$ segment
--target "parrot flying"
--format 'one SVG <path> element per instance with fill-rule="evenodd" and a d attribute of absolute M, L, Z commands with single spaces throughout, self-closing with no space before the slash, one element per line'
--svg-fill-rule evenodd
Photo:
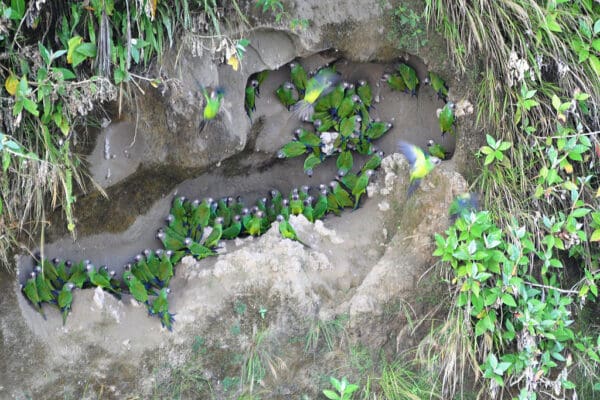
<path fill-rule="evenodd" d="M 331 69 L 322 69 L 313 77 L 307 81 L 304 98 L 294 105 L 294 113 L 302 120 L 307 121 L 311 121 L 314 111 L 314 104 L 321 96 L 330 92 L 340 79 L 340 76 Z"/>
<path fill-rule="evenodd" d="M 214 119 L 219 112 L 224 95 L 224 90 L 219 87 L 214 89 L 209 92 L 205 87 L 202 87 L 202 91 L 206 102 L 203 113 L 204 122 Z"/>
<path fill-rule="evenodd" d="M 477 193 L 467 193 L 469 192 L 458 195 L 453 201 L 450 206 L 449 211 L 450 219 L 453 223 L 458 217 L 462 217 L 469 214 L 470 212 L 474 212 L 478 211 L 479 197 Z"/>
<path fill-rule="evenodd" d="M 425 154 L 420 148 L 404 141 L 398 141 L 398 150 L 406 157 L 411 167 L 410 174 L 410 183 L 407 194 L 410 197 L 414 191 L 419 185 L 421 180 L 431 172 L 441 161 L 440 159 L 434 156 L 428 157 Z"/>

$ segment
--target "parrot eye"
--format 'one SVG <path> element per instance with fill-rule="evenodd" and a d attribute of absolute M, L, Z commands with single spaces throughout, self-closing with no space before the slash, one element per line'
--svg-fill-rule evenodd
<path fill-rule="evenodd" d="M 430 147 L 430 146 L 434 145 L 434 141 L 431 139 L 429 140 L 427 145 Z"/>
<path fill-rule="evenodd" d="M 282 215 L 278 215 L 276 218 L 277 221 L 280 222 L 284 220 L 284 217 Z"/>
<path fill-rule="evenodd" d="M 191 244 L 192 243 L 192 239 L 188 237 L 186 239 L 185 237 L 184 244 L 187 246 Z"/>
<path fill-rule="evenodd" d="M 258 87 L 259 84 L 257 80 L 252 80 L 251 82 L 251 86 L 255 88 Z"/>
<path fill-rule="evenodd" d="M 438 158 L 436 158 L 433 160 L 434 164 L 435 165 L 439 165 L 441 162 L 442 161 Z"/>

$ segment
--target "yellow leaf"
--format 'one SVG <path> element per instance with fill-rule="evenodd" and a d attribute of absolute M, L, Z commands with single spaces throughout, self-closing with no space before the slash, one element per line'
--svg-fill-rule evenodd
<path fill-rule="evenodd" d="M 12 73 L 11 73 L 9 77 L 6 79 L 5 84 L 5 88 L 9 94 L 13 96 L 16 94 L 17 88 L 19 81 L 18 77 Z"/>
<path fill-rule="evenodd" d="M 566 173 L 571 174 L 573 173 L 573 166 L 569 163 L 567 162 L 563 167 Z"/>
<path fill-rule="evenodd" d="M 236 55 L 234 54 L 227 60 L 227 64 L 232 66 L 232 67 L 234 71 L 238 71 L 239 67 L 239 61 Z"/>
<path fill-rule="evenodd" d="M 598 189 L 595 197 L 600 197 L 600 186 Z"/>
<path fill-rule="evenodd" d="M 156 13 L 157 5 L 158 0 L 151 0 L 150 4 L 151 10 L 151 20 L 154 20 L 155 18 Z"/>
<path fill-rule="evenodd" d="M 67 61 L 68 64 L 72 64 L 72 56 L 76 48 L 82 43 L 83 39 L 83 38 L 79 36 L 76 36 L 71 38 L 68 42 Z"/>
<path fill-rule="evenodd" d="M 157 78 L 158 79 L 152 79 L 154 80 L 150 81 L 151 86 L 155 87 L 153 88 L 158 88 L 158 87 L 162 82 L 161 80 Z"/>

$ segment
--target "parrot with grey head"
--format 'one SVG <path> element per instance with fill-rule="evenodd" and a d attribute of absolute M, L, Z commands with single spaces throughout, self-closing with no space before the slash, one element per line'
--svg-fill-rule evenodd
<path fill-rule="evenodd" d="M 402 63 L 397 68 L 405 83 L 408 91 L 410 91 L 413 96 L 416 96 L 416 92 L 419 84 L 419 79 L 415 70 L 411 67 L 406 64 Z"/>
<path fill-rule="evenodd" d="M 280 233 L 283 238 L 290 239 L 296 241 L 305 246 L 311 248 L 299 239 L 296 232 L 292 226 L 282 215 L 278 215 L 277 218 Z"/>
<path fill-rule="evenodd" d="M 123 274 L 123 279 L 131 295 L 134 299 L 140 303 L 146 304 L 146 306 L 149 306 L 149 299 L 148 292 L 144 284 L 129 270 L 125 270 Z"/>
<path fill-rule="evenodd" d="M 429 70 L 428 77 L 425 81 L 425 83 L 429 83 L 434 90 L 437 94 L 439 98 L 445 101 L 448 95 L 448 88 L 444 80 L 440 76 L 433 72 Z"/>
<path fill-rule="evenodd" d="M 74 283 L 77 287 L 81 289 L 88 281 L 88 277 L 86 269 L 87 264 L 89 264 L 89 260 L 84 260 L 72 265 L 68 281 Z"/>
<path fill-rule="evenodd" d="M 391 90 L 398 91 L 404 92 L 407 90 L 407 86 L 404 80 L 400 74 L 393 74 L 387 73 L 383 75 L 381 79 L 387 83 Z"/>
<path fill-rule="evenodd" d="M 328 206 L 327 196 L 328 192 L 326 188 L 324 187 L 319 191 L 319 195 L 316 200 L 315 204 L 313 208 L 313 216 L 314 220 L 322 219 L 327 212 Z"/>
<path fill-rule="evenodd" d="M 222 238 L 225 239 L 233 239 L 237 238 L 240 234 L 242 229 L 242 224 L 240 215 L 237 215 L 237 214 L 233 216 L 232 222 L 230 226 L 222 231 Z"/>
<path fill-rule="evenodd" d="M 72 291 L 75 286 L 72 282 L 68 282 L 63 285 L 61 290 L 58 295 L 58 305 L 62 314 L 63 326 L 65 325 L 68 314 L 71 310 L 72 303 L 73 299 Z"/>
<path fill-rule="evenodd" d="M 194 242 L 191 238 L 187 237 L 184 241 L 186 248 L 189 250 L 190 254 L 198 260 L 211 256 L 216 255 L 215 251 L 197 242 Z"/>
<path fill-rule="evenodd" d="M 245 104 L 244 104 L 247 115 L 252 121 L 252 114 L 256 109 L 255 105 L 256 101 L 258 87 L 259 85 L 258 80 L 252 79 L 250 83 L 245 90 Z"/>
<path fill-rule="evenodd" d="M 442 137 L 448 132 L 455 134 L 454 128 L 453 127 L 455 120 L 454 110 L 455 106 L 453 102 L 447 102 L 441 110 L 438 117 L 440 129 L 442 133 Z"/>
<path fill-rule="evenodd" d="M 304 143 L 297 141 L 291 141 L 284 145 L 281 149 L 277 154 L 277 157 L 281 159 L 284 158 L 292 158 L 297 157 L 307 152 L 308 148 Z"/>
<path fill-rule="evenodd" d="M 312 223 L 314 223 L 314 209 L 312 205 L 313 200 L 313 196 L 308 196 L 303 202 L 303 208 L 302 213 L 306 218 L 306 219 Z"/>
<path fill-rule="evenodd" d="M 42 308 L 42 301 L 39 296 L 37 287 L 36 282 L 36 276 L 35 272 L 31 272 L 29 278 L 26 282 L 21 288 L 22 292 L 24 293 L 26 297 L 36 310 L 41 314 L 44 319 L 46 319 L 45 313 Z"/>
<path fill-rule="evenodd" d="M 291 80 L 300 95 L 304 95 L 306 87 L 308 80 L 307 74 L 305 70 L 300 63 L 296 62 L 292 62 L 289 66 L 290 66 L 290 70 Z"/>
<path fill-rule="evenodd" d="M 206 247 L 211 249 L 217 246 L 222 236 L 223 228 L 223 217 L 217 217 L 214 222 L 211 232 L 205 240 L 203 244 Z"/>
<path fill-rule="evenodd" d="M 361 101 L 367 109 L 367 110 L 371 108 L 372 102 L 372 91 L 370 85 L 364 80 L 360 80 L 358 83 L 357 93 L 360 98 Z"/>
<path fill-rule="evenodd" d="M 321 96 L 327 94 L 336 85 L 340 78 L 338 74 L 333 69 L 326 68 L 320 70 L 317 74 L 308 80 L 306 84 L 306 88 L 304 98 L 294 105 L 294 112 L 302 121 L 311 121 L 314 111 L 314 104 Z"/>
<path fill-rule="evenodd" d="M 121 297 L 120 293 L 110 284 L 110 280 L 106 278 L 102 275 L 96 271 L 94 264 L 89 264 L 85 267 L 90 281 L 94 286 L 99 287 L 106 290 L 112 292 L 119 300 Z"/>
<path fill-rule="evenodd" d="M 368 185 L 370 177 L 373 175 L 374 171 L 369 169 L 361 173 L 352 189 L 352 195 L 354 196 L 355 200 L 353 209 L 357 209 L 362 195 L 366 193 L 366 189 Z"/>
<path fill-rule="evenodd" d="M 170 331 L 172 331 L 172 325 L 175 320 L 174 318 L 174 314 L 169 313 L 168 307 L 168 295 L 170 292 L 170 288 L 162 288 L 159 293 L 157 297 L 152 304 L 150 308 L 151 314 L 159 317 L 161 322 L 162 326 L 166 328 Z"/>
<path fill-rule="evenodd" d="M 430 173 L 436 166 L 440 164 L 441 160 L 433 155 L 429 157 L 418 147 L 403 141 L 398 141 L 398 150 L 406 157 L 411 167 L 410 172 L 410 182 L 407 194 L 409 198 L 419 185 L 422 179 Z"/>
<path fill-rule="evenodd" d="M 379 151 L 372 155 L 372 156 L 363 166 L 361 169 L 361 172 L 365 172 L 367 170 L 376 170 L 381 164 L 384 155 L 383 151 Z"/>
<path fill-rule="evenodd" d="M 285 82 L 277 88 L 275 92 L 276 95 L 279 100 L 288 110 L 297 103 L 297 99 L 293 84 L 290 82 Z"/>
<path fill-rule="evenodd" d="M 446 154 L 447 154 L 446 150 L 443 146 L 439 144 L 434 142 L 433 140 L 429 140 L 427 145 L 428 147 L 429 154 L 438 158 L 442 160 L 446 159 Z"/>
<path fill-rule="evenodd" d="M 352 207 L 354 203 L 350 197 L 350 195 L 337 181 L 332 181 L 330 184 L 332 191 L 334 197 L 338 205 L 342 208 Z"/>
<path fill-rule="evenodd" d="M 43 276 L 42 269 L 39 265 L 35 267 L 35 277 L 36 285 L 39 297 L 41 302 L 46 302 L 56 304 L 56 299 L 53 293 L 55 290 L 50 281 Z"/>

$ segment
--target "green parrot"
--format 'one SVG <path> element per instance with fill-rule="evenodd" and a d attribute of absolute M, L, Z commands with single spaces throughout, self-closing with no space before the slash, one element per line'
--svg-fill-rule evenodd
<path fill-rule="evenodd" d="M 294 90 L 294 85 L 290 82 L 285 82 L 277 88 L 275 92 L 276 95 L 279 100 L 288 110 L 298 102 L 296 94 Z"/>
<path fill-rule="evenodd" d="M 227 228 L 222 230 L 222 236 L 220 236 L 224 239 L 228 239 L 229 240 L 237 238 L 240 234 L 242 229 L 242 224 L 240 215 L 234 215 L 231 225 Z"/>
<path fill-rule="evenodd" d="M 316 220 L 323 218 L 327 212 L 328 206 L 327 196 L 328 192 L 325 188 L 321 189 L 318 197 L 313 208 L 313 219 Z"/>
<path fill-rule="evenodd" d="M 416 96 L 416 92 L 419 84 L 419 79 L 415 70 L 411 67 L 406 64 L 401 63 L 397 68 L 405 83 L 407 88 L 413 96 Z"/>
<path fill-rule="evenodd" d="M 90 261 L 86 260 L 75 264 L 71 267 L 70 274 L 68 281 L 74 283 L 80 290 L 88 281 L 88 277 L 86 269 L 87 264 Z"/>
<path fill-rule="evenodd" d="M 35 269 L 36 275 L 36 285 L 39 297 L 41 302 L 46 302 L 56 304 L 56 299 L 53 293 L 55 289 L 51 282 L 43 276 L 41 267 L 37 265 Z"/>
<path fill-rule="evenodd" d="M 156 278 L 160 281 L 161 286 L 164 287 L 168 286 L 170 280 L 174 274 L 173 265 L 170 259 L 173 251 L 169 250 L 164 252 L 160 255 Z"/>
<path fill-rule="evenodd" d="M 185 237 L 179 233 L 176 232 L 167 227 L 164 229 L 160 228 L 157 233 L 156 238 L 162 242 L 165 249 L 174 251 L 178 251 L 186 247 L 183 241 Z"/>
<path fill-rule="evenodd" d="M 288 200 L 287 198 L 282 200 L 282 205 L 281 210 L 279 214 L 283 215 L 287 220 L 291 214 L 290 208 L 289 205 L 289 198 Z"/>
<path fill-rule="evenodd" d="M 479 200 L 478 194 L 474 193 L 463 193 L 456 197 L 451 204 L 449 210 L 450 219 L 453 223 L 458 217 L 463 217 L 468 214 L 472 212 L 477 212 L 478 208 Z"/>
<path fill-rule="evenodd" d="M 343 176 L 338 176 L 338 181 L 342 181 L 340 182 L 346 187 L 348 191 L 352 191 L 356 185 L 358 178 L 357 174 L 349 173 Z"/>
<path fill-rule="evenodd" d="M 52 261 L 53 264 L 56 268 L 56 270 L 59 280 L 63 283 L 67 282 L 69 278 L 69 272 L 67 272 L 68 264 L 70 265 L 70 262 L 64 261 L 59 260 L 58 258 L 54 258 Z"/>
<path fill-rule="evenodd" d="M 85 267 L 90 281 L 95 287 L 100 287 L 113 293 L 116 297 L 120 299 L 120 293 L 111 286 L 110 280 L 106 278 L 102 275 L 97 272 L 93 264 L 89 264 Z"/>
<path fill-rule="evenodd" d="M 170 215 L 173 215 L 173 218 L 177 220 L 179 225 L 183 225 L 187 224 L 188 212 L 186 208 L 186 198 L 183 196 L 179 197 L 174 197 L 170 211 Z"/>
<path fill-rule="evenodd" d="M 313 153 L 309 154 L 305 160 L 303 167 L 304 172 L 311 178 L 314 172 L 314 167 L 321 163 L 321 158 L 320 151 L 318 154 L 320 155 L 318 155 L 313 152 Z"/>
<path fill-rule="evenodd" d="M 340 119 L 348 117 L 354 112 L 357 105 L 360 100 L 358 95 L 348 95 L 344 97 L 344 98 L 337 109 L 336 115 Z"/>
<path fill-rule="evenodd" d="M 381 137 L 393 127 L 393 124 L 389 122 L 375 121 L 370 123 L 364 135 L 370 140 L 375 140 Z"/>
<path fill-rule="evenodd" d="M 63 322 L 63 326 L 65 325 L 68 314 L 70 312 L 73 298 L 72 291 L 75 286 L 72 282 L 68 282 L 63 285 L 62 289 L 58 295 L 58 305 L 61 311 L 62 315 Z"/>
<path fill-rule="evenodd" d="M 431 172 L 441 161 L 440 159 L 434 156 L 428 157 L 426 155 L 420 148 L 404 141 L 398 141 L 398 150 L 406 157 L 411 167 L 410 174 L 410 183 L 407 194 L 410 197 L 414 191 L 419 185 L 421 180 Z"/>
<path fill-rule="evenodd" d="M 228 198 L 222 198 L 217 201 L 217 205 L 216 216 L 215 220 L 220 217 L 223 228 L 228 226 L 231 222 L 232 214 L 228 204 L 231 200 Z M 213 224 L 215 222 L 213 219 Z"/>
<path fill-rule="evenodd" d="M 24 293 L 26 297 L 29 301 L 34 307 L 42 316 L 46 321 L 46 317 L 42 307 L 42 301 L 39 296 L 36 283 L 36 276 L 35 272 L 30 272 L 30 278 L 26 281 L 25 285 L 21 287 L 22 292 Z"/>
<path fill-rule="evenodd" d="M 140 254 L 136 255 L 135 259 L 135 263 L 133 265 L 129 264 L 126 265 L 125 270 L 130 270 L 133 275 L 141 282 L 148 287 L 153 286 L 160 287 L 160 282 L 159 284 L 158 279 L 155 275 L 150 269 L 149 264 L 154 264 L 158 263 L 158 259 L 153 253 L 148 250 L 147 253 L 145 250 L 146 258 Z M 159 268 L 154 268 L 157 270 Z"/>
<path fill-rule="evenodd" d="M 328 190 L 328 186 L 321 184 L 319 188 L 321 194 L 326 196 L 327 202 L 327 212 L 333 212 L 337 216 L 339 216 L 343 208 L 337 201 L 334 194 Z"/>
<path fill-rule="evenodd" d="M 443 146 L 439 144 L 434 142 L 433 140 L 429 140 L 427 145 L 428 147 L 429 154 L 438 158 L 442 160 L 446 159 L 446 150 Z"/>
<path fill-rule="evenodd" d="M 442 138 L 446 132 L 451 132 L 449 133 L 456 134 L 453 127 L 455 120 L 454 110 L 455 106 L 453 102 L 448 102 L 442 109 L 438 117 L 440 129 L 442 133 Z"/>
<path fill-rule="evenodd" d="M 297 234 L 292 226 L 282 215 L 277 215 L 277 219 L 279 227 L 279 231 L 283 238 L 290 239 L 296 241 L 305 246 L 311 248 L 303 242 L 298 238 Z"/>
<path fill-rule="evenodd" d="M 358 83 L 357 93 L 361 100 L 362 104 L 364 104 L 367 109 L 367 110 L 371 108 L 372 102 L 372 91 L 370 85 L 364 80 L 360 80 Z"/>
<path fill-rule="evenodd" d="M 425 83 L 429 83 L 437 94 L 439 98 L 445 101 L 448 95 L 448 89 L 444 80 L 440 76 L 433 72 L 429 70 L 428 77 Z"/>
<path fill-rule="evenodd" d="M 352 207 L 354 203 L 353 202 L 350 197 L 350 194 L 344 189 L 342 187 L 338 182 L 332 181 L 330 184 L 335 199 L 340 208 Z"/>
<path fill-rule="evenodd" d="M 307 219 L 309 221 L 314 224 L 314 209 L 312 205 L 313 198 L 314 197 L 310 196 L 303 201 L 303 208 L 302 213 Z"/>
<path fill-rule="evenodd" d="M 123 274 L 123 279 L 130 293 L 137 302 L 145 304 L 149 307 L 149 297 L 148 292 L 145 287 L 143 283 L 130 271 L 126 270 Z"/>
<path fill-rule="evenodd" d="M 338 175 L 342 176 L 349 172 L 352 169 L 353 165 L 353 159 L 352 152 L 350 151 L 342 151 L 338 157 L 336 161 L 336 165 L 338 169 Z"/>
<path fill-rule="evenodd" d="M 269 70 L 264 70 L 262 71 L 257 73 L 253 75 L 253 78 L 258 81 L 257 94 L 259 94 L 259 89 L 262 84 L 266 79 L 270 72 Z"/>
<path fill-rule="evenodd" d="M 185 244 L 187 248 L 190 252 L 190 254 L 198 260 L 211 256 L 216 255 L 215 251 L 197 242 L 195 242 L 190 238 L 185 238 Z"/>
<path fill-rule="evenodd" d="M 311 121 L 314 111 L 314 104 L 322 95 L 326 95 L 336 85 L 340 78 L 339 75 L 332 70 L 325 68 L 327 69 L 322 69 L 313 77 L 307 81 L 304 98 L 294 105 L 294 112 L 302 121 Z"/>
<path fill-rule="evenodd" d="M 376 170 L 381 164 L 382 159 L 384 155 L 383 151 L 380 151 L 375 154 L 365 163 L 361 169 L 361 173 L 365 172 L 367 170 Z"/>
<path fill-rule="evenodd" d="M 355 199 L 354 205 L 354 209 L 357 209 L 360 201 L 361 196 L 366 193 L 366 189 L 368 185 L 370 177 L 373 175 L 374 171 L 369 169 L 362 173 L 358 178 L 352 190 L 352 194 Z"/>
<path fill-rule="evenodd" d="M 190 225 L 193 230 L 200 230 L 200 238 L 202 229 L 208 226 L 210 220 L 211 212 L 211 207 L 212 199 L 208 198 L 203 200 L 202 202 L 199 202 L 197 206 L 192 208 L 190 219 Z"/>
<path fill-rule="evenodd" d="M 303 201 L 297 193 L 293 193 L 290 199 L 290 210 L 291 214 L 295 215 L 299 215 L 302 214 L 303 206 Z"/>
<path fill-rule="evenodd" d="M 205 87 L 202 87 L 202 91 L 206 102 L 203 113 L 204 122 L 215 118 L 219 111 L 224 95 L 223 89 L 219 87 L 214 89 L 209 93 Z"/>
<path fill-rule="evenodd" d="M 258 80 L 250 80 L 250 85 L 247 86 L 245 90 L 245 104 L 244 104 L 247 115 L 252 121 L 252 114 L 256 109 L 255 105 L 255 101 L 257 96 L 257 90 L 259 85 Z"/>
<path fill-rule="evenodd" d="M 283 197 L 280 191 L 276 190 L 277 189 L 272 189 L 269 193 L 271 199 L 270 203 L 272 208 L 276 215 L 280 214 L 283 204 Z"/>
<path fill-rule="evenodd" d="M 211 232 L 205 240 L 203 244 L 206 248 L 210 248 L 211 249 L 217 246 L 222 236 L 223 228 L 223 218 L 221 217 L 216 218 L 216 219 Z"/>
<path fill-rule="evenodd" d="M 247 224 L 245 226 L 247 233 L 253 236 L 258 236 L 263 233 L 264 225 L 263 227 L 264 221 L 264 213 L 259 210 L 252 215 L 248 220 Z"/>
<path fill-rule="evenodd" d="M 290 68 L 290 73 L 292 82 L 300 95 L 304 95 L 308 79 L 307 74 L 305 70 L 300 63 L 294 62 L 289 64 Z"/>
<path fill-rule="evenodd" d="M 51 261 L 47 259 L 43 259 L 41 264 L 42 266 L 42 271 L 45 278 L 54 286 L 58 286 L 63 285 L 61 284 L 65 282 L 60 282 L 58 278 L 58 273 L 55 266 Z"/>
<path fill-rule="evenodd" d="M 174 321 L 174 314 L 169 313 L 168 308 L 168 295 L 170 292 L 170 288 L 162 288 L 159 293 L 157 298 L 154 301 L 150 309 L 151 314 L 156 315 L 160 318 L 162 326 L 166 328 L 170 331 L 172 331 L 172 325 Z"/>
<path fill-rule="evenodd" d="M 363 118 L 358 115 L 351 116 L 353 117 L 344 118 L 340 121 L 339 130 L 340 135 L 344 137 L 349 137 L 352 133 L 357 132 L 360 128 L 360 124 Z"/>
<path fill-rule="evenodd" d="M 304 143 L 297 141 L 291 141 L 282 147 L 279 151 L 277 155 L 278 158 L 291 158 L 299 156 L 303 154 L 307 151 L 307 147 Z"/>
<path fill-rule="evenodd" d="M 382 80 L 386 82 L 390 88 L 391 89 L 395 91 L 399 91 L 403 92 L 407 90 L 407 87 L 405 82 L 401 75 L 397 74 L 391 74 L 387 73 L 382 76 Z"/>
<path fill-rule="evenodd" d="M 315 133 L 308 130 L 301 128 L 299 128 L 294 131 L 294 136 L 297 140 L 299 142 L 303 143 L 310 152 L 314 149 L 318 149 L 321 144 L 321 138 Z"/>

